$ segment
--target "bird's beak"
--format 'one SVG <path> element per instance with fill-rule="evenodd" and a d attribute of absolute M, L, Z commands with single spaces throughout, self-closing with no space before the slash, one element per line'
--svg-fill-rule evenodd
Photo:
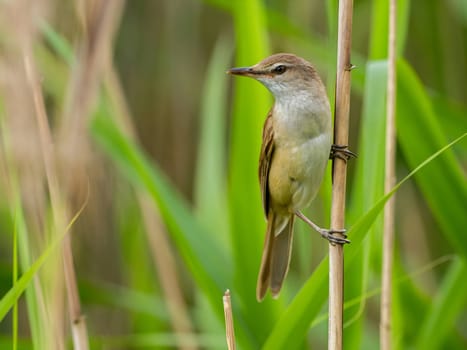
<path fill-rule="evenodd" d="M 247 76 L 252 76 L 256 74 L 256 71 L 251 67 L 239 67 L 237 68 L 232 68 L 228 70 L 227 69 L 227 73 L 232 75 Z"/>

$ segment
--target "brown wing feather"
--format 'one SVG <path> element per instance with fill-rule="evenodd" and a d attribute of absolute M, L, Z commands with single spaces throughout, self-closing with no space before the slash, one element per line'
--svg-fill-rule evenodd
<path fill-rule="evenodd" d="M 270 253 L 270 268 L 269 266 L 270 276 L 269 280 L 272 297 L 277 298 L 281 289 L 289 268 L 291 256 L 293 237 L 294 215 L 291 215 L 288 220 L 287 224 L 281 232 L 281 233 L 273 237 L 273 246 Z"/>
<path fill-rule="evenodd" d="M 260 268 L 258 276 L 256 294 L 257 299 L 260 303 L 264 298 L 265 296 L 270 284 L 271 270 L 271 259 L 273 248 L 275 223 L 275 214 L 271 211 L 268 217 L 268 222 L 264 244 Z"/>
<path fill-rule="evenodd" d="M 266 218 L 268 216 L 269 206 L 269 200 L 268 179 L 270 167 L 271 162 L 274 149 L 274 144 L 273 140 L 274 136 L 272 118 L 272 111 L 270 111 L 265 121 L 263 128 L 263 133 L 262 144 L 259 162 L 259 179 L 261 191 L 263 207 Z"/>
<path fill-rule="evenodd" d="M 291 255 L 293 237 L 294 215 L 287 217 L 279 216 L 271 210 L 268 216 L 268 222 L 260 269 L 258 276 L 256 294 L 257 299 L 260 303 L 264 298 L 269 287 L 273 297 L 277 298 L 281 289 L 284 280 L 287 274 L 289 267 Z M 285 219 L 287 223 L 280 233 L 276 235 L 276 225 L 284 226 L 282 224 Z"/>

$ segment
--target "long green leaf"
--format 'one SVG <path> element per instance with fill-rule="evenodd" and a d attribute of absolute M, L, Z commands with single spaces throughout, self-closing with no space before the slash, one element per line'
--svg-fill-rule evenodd
<path fill-rule="evenodd" d="M 195 203 L 197 216 L 204 227 L 213 233 L 212 239 L 216 239 L 224 242 L 223 246 L 229 246 L 225 243 L 228 238 L 229 226 L 227 209 L 226 162 L 227 155 L 226 148 L 227 143 L 226 138 L 227 86 L 227 75 L 223 73 L 231 60 L 232 44 L 226 36 L 221 36 L 216 43 L 207 71 L 204 85 L 201 112 L 200 132 L 194 191 Z"/>
<path fill-rule="evenodd" d="M 44 251 L 31 265 L 16 282 L 8 292 L 4 295 L 0 301 L 0 322 L 5 316 L 12 307 L 13 307 L 38 271 L 52 254 L 68 232 L 71 226 L 80 215 L 85 206 L 85 204 L 74 217 L 64 232 L 57 234 L 47 246 Z"/>
<path fill-rule="evenodd" d="M 467 274 L 467 264 L 465 260 L 461 258 L 457 258 L 452 264 L 444 279 L 443 283 L 435 298 L 431 307 L 421 325 L 416 345 L 416 349 L 423 349 L 430 350 L 446 348 L 442 346 L 446 338 L 446 335 L 453 329 L 455 321 L 461 312 L 465 311 L 465 306 L 467 303 L 467 283 L 465 283 L 465 277 Z"/>
<path fill-rule="evenodd" d="M 351 204 L 349 208 L 348 222 L 354 222 L 373 206 L 376 201 L 383 195 L 384 181 L 384 150 L 385 128 L 385 111 L 387 68 L 387 61 L 369 61 L 367 65 L 363 107 L 361 125 L 359 134 L 358 157 L 355 161 L 356 169 L 353 186 L 351 188 Z M 370 258 L 376 255 L 379 260 L 381 256 L 380 240 L 375 237 L 382 227 L 381 217 L 379 217 L 371 229 L 371 237 L 358 249 L 362 251 L 356 256 L 360 263 L 352 262 L 352 275 L 345 275 L 346 299 L 359 296 L 368 288 L 368 277 L 370 266 L 375 265 L 370 263 Z M 350 317 L 354 320 L 351 328 L 345 328 L 344 333 L 345 340 L 344 349 L 351 349 L 361 348 L 363 322 L 362 313 L 365 306 L 365 299 L 361 299 L 361 304 L 344 311 L 345 321 Z"/>
<path fill-rule="evenodd" d="M 260 254 L 263 243 L 265 227 L 265 222 L 261 207 L 261 203 L 257 172 L 263 123 L 272 103 L 270 93 L 256 81 L 239 77 L 234 80 L 234 95 L 231 134 L 229 174 L 229 206 L 231 229 L 231 234 L 235 271 L 235 278 L 234 291 L 239 294 L 242 308 L 242 315 L 248 323 L 249 328 L 257 339 L 256 348 L 263 342 L 269 332 L 275 318 L 274 311 L 275 306 L 269 299 L 262 303 L 257 303 L 255 290 L 257 274 L 260 262 Z M 269 51 L 265 15 L 261 0 L 240 0 L 233 3 L 233 11 L 236 42 L 236 66 L 252 65 L 267 56 Z M 234 315 L 235 320 L 241 315 Z"/>
<path fill-rule="evenodd" d="M 372 27 L 370 39 L 370 52 L 369 56 L 372 60 L 383 59 L 387 58 L 388 36 L 388 16 L 389 0 L 372 0 Z M 397 3 L 397 14 L 396 12 L 397 24 L 396 42 L 397 48 L 397 57 L 401 56 L 404 50 L 408 32 L 407 32 L 410 7 L 410 0 L 399 0 Z"/>
<path fill-rule="evenodd" d="M 398 140 L 405 159 L 411 168 L 446 143 L 446 138 L 443 133 L 443 129 L 436 118 L 430 101 L 424 91 L 423 86 L 413 70 L 407 63 L 401 60 L 398 69 L 397 119 L 398 129 Z M 460 165 L 451 149 L 437 162 L 430 164 L 427 170 L 418 174 L 415 179 L 434 216 L 439 224 L 442 232 L 453 247 L 467 259 L 467 246 L 465 242 L 466 237 L 467 217 L 465 213 L 465 203 L 467 203 L 467 182 Z M 458 130 L 461 134 L 467 130 Z"/>
<path fill-rule="evenodd" d="M 227 167 L 227 108 L 228 104 L 227 97 L 229 78 L 224 72 L 231 62 L 233 51 L 233 39 L 222 33 L 217 40 L 210 58 L 208 65 L 203 88 L 200 117 L 200 127 L 194 183 L 194 192 L 195 214 L 204 228 L 211 233 L 210 239 L 217 241 L 226 249 L 229 259 L 232 257 L 229 230 L 230 230 L 227 200 L 227 183 L 226 179 Z M 215 329 L 223 329 L 223 324 L 213 313 L 204 295 L 198 294 L 196 303 L 195 318 L 197 326 L 200 332 L 211 332 Z"/>
<path fill-rule="evenodd" d="M 15 285 L 18 277 L 18 220 L 19 214 L 15 212 L 13 235 L 13 245 L 12 249 L 13 253 L 13 259 L 12 263 L 13 269 L 13 286 Z M 13 342 L 13 350 L 17 350 L 18 340 L 18 302 L 17 299 L 14 305 L 13 304 L 12 316 Z"/>

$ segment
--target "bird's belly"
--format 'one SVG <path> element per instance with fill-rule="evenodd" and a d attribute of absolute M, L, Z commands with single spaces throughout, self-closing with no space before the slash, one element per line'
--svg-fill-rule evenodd
<path fill-rule="evenodd" d="M 277 210 L 282 211 L 292 212 L 300 210 L 309 205 L 317 193 L 321 184 L 324 174 L 329 156 L 330 146 L 330 137 L 323 135 L 299 144 L 291 145 L 285 145 L 282 147 L 276 147 L 273 157 L 269 174 L 269 192 L 272 206 Z"/>

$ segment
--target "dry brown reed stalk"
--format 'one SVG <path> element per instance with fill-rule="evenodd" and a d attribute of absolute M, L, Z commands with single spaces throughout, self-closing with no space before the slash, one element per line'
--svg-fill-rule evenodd
<path fill-rule="evenodd" d="M 68 87 L 65 108 L 59 131 L 60 164 L 62 171 L 62 179 L 67 180 L 65 184 L 67 189 L 78 192 L 79 187 L 87 183 L 86 166 L 91 156 L 89 149 L 89 140 L 87 136 L 87 123 L 97 99 L 98 87 L 102 77 L 105 60 L 112 47 L 113 39 L 120 19 L 124 4 L 123 0 L 93 0 L 78 3 L 84 6 L 83 35 L 80 41 L 77 56 L 77 61 L 73 67 L 72 76 Z M 66 175 L 71 173 L 76 175 L 72 177 Z"/>
<path fill-rule="evenodd" d="M 195 345 L 190 345 L 184 344 L 183 338 L 183 334 L 189 334 L 193 333 L 193 326 L 190 319 L 186 304 L 183 297 L 183 292 L 177 277 L 178 275 L 174 254 L 168 238 L 167 233 L 156 208 L 151 200 L 143 192 L 137 192 L 138 201 L 143 217 L 146 235 L 149 242 L 150 252 L 156 268 L 162 288 L 166 302 L 175 336 L 179 338 L 179 348 L 183 350 L 193 350 L 199 348 Z M 110 56 L 108 54 L 105 66 L 105 86 L 116 112 L 115 116 L 115 120 L 119 125 L 121 129 L 127 136 L 136 141 L 137 136 L 121 85 L 121 84 Z"/>
<path fill-rule="evenodd" d="M 395 117 L 396 99 L 396 0 L 389 0 L 389 22 L 388 45 L 388 74 L 387 89 L 386 122 L 385 171 L 385 179 L 384 190 L 386 194 L 393 188 L 396 182 L 395 169 L 396 127 Z M 382 286 L 380 312 L 381 316 L 380 325 L 380 350 L 391 350 L 391 319 L 392 291 L 392 274 L 393 258 L 394 236 L 394 222 L 395 196 L 393 195 L 387 203 L 384 209 L 383 250 L 382 275 Z"/>
<path fill-rule="evenodd" d="M 83 2 L 86 9 L 85 28 L 78 57 L 68 90 L 67 102 L 64 113 L 57 147 L 60 151 L 59 164 L 61 170 L 60 179 L 65 198 L 69 200 L 79 195 L 83 182 L 88 186 L 87 161 L 90 155 L 86 133 L 87 121 L 95 103 L 98 90 L 98 85 L 101 79 L 104 59 L 111 46 L 120 19 L 123 6 L 123 0 Z M 73 261 L 71 241 L 68 237 L 63 244 L 63 260 L 67 294 L 68 307 L 74 344 L 74 348 L 86 350 L 89 348 L 85 319 L 82 315 Z M 69 176 L 70 172 L 74 176 Z"/>
<path fill-rule="evenodd" d="M 32 93 L 39 132 L 39 136 L 50 198 L 53 216 L 55 234 L 65 231 L 66 221 L 69 216 L 68 211 L 68 207 L 65 203 L 65 194 L 61 189 L 58 182 L 58 177 L 52 135 L 48 121 L 42 90 L 37 76 L 37 72 L 31 59 L 32 55 L 32 50 L 26 50 L 23 54 L 26 77 Z M 85 350 L 89 349 L 87 330 L 86 324 L 84 318 L 81 313 L 81 309 L 78 292 L 72 254 L 71 241 L 68 235 L 64 240 L 62 248 L 62 256 L 64 277 L 71 322 L 70 321 L 73 338 L 74 349 Z"/>
<path fill-rule="evenodd" d="M 226 334 L 226 338 L 228 349 L 229 350 L 235 350 L 236 348 L 235 336 L 233 318 L 233 314 L 232 310 L 231 301 L 230 291 L 226 290 L 223 297 L 223 303 L 225 320 Z"/>
<path fill-rule="evenodd" d="M 16 184 L 11 192 L 18 192 L 26 221 L 28 237 L 20 237 L 23 242 L 28 241 L 30 251 L 23 251 L 21 258 L 24 269 L 33 261 L 35 255 L 42 251 L 51 237 L 63 229 L 60 214 L 62 207 L 58 201 L 59 193 L 54 170 L 54 157 L 50 131 L 43 102 L 42 92 L 33 58 L 33 46 L 37 40 L 37 22 L 47 13 L 48 1 L 44 0 L 32 3 L 28 1 L 19 1 L 2 3 L 1 14 L 2 31 L 7 33 L 8 40 L 2 41 L 1 68 L 2 84 L 5 108 L 5 125 L 9 138 L 11 167 L 8 171 Z M 36 334 L 36 344 L 45 349 L 61 349 L 65 348 L 63 300 L 63 274 L 60 267 L 60 259 L 54 255 L 34 280 L 34 296 L 37 308 L 34 322 L 40 326 L 40 334 Z M 52 209 L 52 223 L 47 223 L 47 214 L 50 205 Z M 48 195 L 44 187 L 44 178 L 48 185 Z"/>
<path fill-rule="evenodd" d="M 334 143 L 338 145 L 348 145 L 349 114 L 350 104 L 350 73 L 352 66 L 350 59 L 351 47 L 352 19 L 353 0 L 340 0 L 339 5 L 337 69 L 334 134 Z M 328 349 L 336 350 L 342 349 L 343 335 L 343 292 L 344 268 L 343 245 L 329 244 L 329 310 Z M 333 161 L 333 179 L 331 217 L 331 229 L 343 229 L 345 225 L 346 168 L 346 160 L 336 157 Z"/>
<path fill-rule="evenodd" d="M 166 303 L 170 316 L 173 329 L 175 334 L 179 339 L 179 344 L 178 348 L 184 350 L 193 350 L 199 348 L 195 345 L 184 344 L 183 339 L 183 334 L 189 334 L 193 333 L 193 328 L 187 310 L 182 291 L 177 276 L 176 262 L 165 231 L 153 202 L 146 195 L 139 193 L 138 198 L 139 204 L 143 213 L 143 217 L 151 252 L 155 267 L 156 267 Z"/>
<path fill-rule="evenodd" d="M 32 59 L 32 51 L 30 46 L 25 46 L 23 52 L 23 60 L 26 76 L 27 83 L 33 98 L 33 103 L 38 127 L 41 155 L 44 163 L 47 185 L 50 196 L 50 205 L 52 209 L 53 225 L 53 234 L 57 235 L 66 230 L 65 218 L 67 209 L 63 201 L 58 182 L 52 136 L 49 125 L 41 87 L 38 78 L 38 74 Z M 63 298 L 63 294 L 59 292 L 54 298 L 54 303 L 50 305 L 62 305 Z M 61 315 L 63 310 L 59 306 L 58 313 L 54 318 L 58 319 L 65 318 Z M 63 282 L 61 278 L 57 282 L 59 288 L 61 289 Z M 55 348 L 62 348 L 64 344 L 57 344 Z M 65 269 L 65 281 L 69 278 Z M 76 349 L 88 349 L 88 346 Z M 85 341 L 87 344 L 87 334 L 85 334 Z M 66 255 L 62 250 L 62 256 Z M 62 300 L 57 303 L 57 299 Z M 71 273 L 74 275 L 74 269 Z M 57 276 L 61 276 L 60 272 Z M 57 333 L 61 334 L 63 331 Z"/>

